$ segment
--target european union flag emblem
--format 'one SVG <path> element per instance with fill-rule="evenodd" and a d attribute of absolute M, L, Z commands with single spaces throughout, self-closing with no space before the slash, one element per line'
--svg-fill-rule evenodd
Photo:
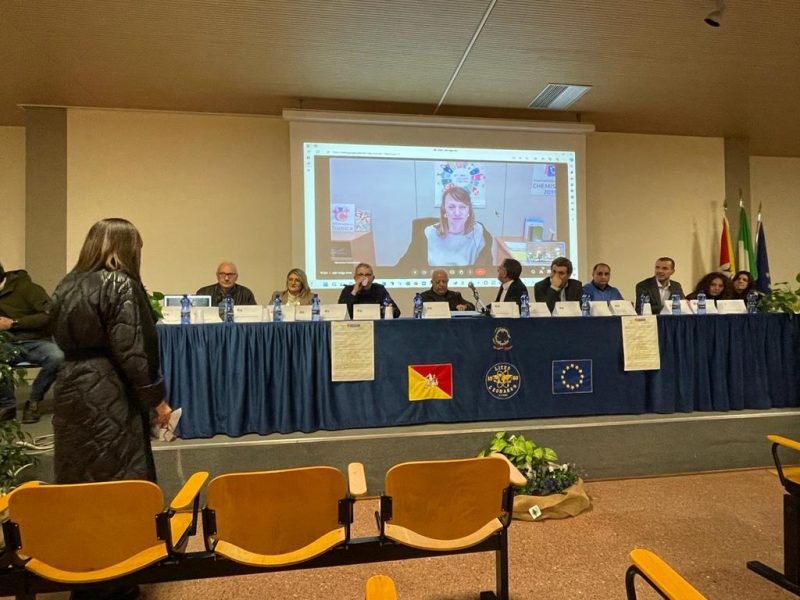
<path fill-rule="evenodd" d="M 576 359 L 574 360 L 558 360 L 552 361 L 552 393 L 555 395 L 560 394 L 589 393 L 593 393 L 592 374 L 592 359 Z"/>

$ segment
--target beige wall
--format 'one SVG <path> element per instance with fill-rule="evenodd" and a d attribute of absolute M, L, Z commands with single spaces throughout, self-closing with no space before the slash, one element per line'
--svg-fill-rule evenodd
<path fill-rule="evenodd" d="M 793 288 L 797 288 L 796 277 L 800 269 L 800 237 L 797 230 L 800 225 L 800 158 L 751 157 L 750 162 L 752 208 L 751 218 L 754 229 L 759 205 L 762 205 L 762 216 L 767 244 L 772 282 L 791 282 Z"/>
<path fill-rule="evenodd" d="M 0 261 L 7 270 L 25 268 L 25 129 L 21 127 L 10 127 L 0 126 Z"/>
<path fill-rule="evenodd" d="M 687 293 L 701 276 L 717 268 L 722 207 L 725 192 L 724 147 L 722 138 L 711 138 L 605 133 L 593 133 L 587 139 L 587 175 L 588 255 L 589 263 L 606 262 L 612 266 L 612 282 L 627 299 L 633 299 L 635 283 L 652 275 L 655 258 L 669 255 L 676 260 L 675 280 L 680 281 Z"/>
<path fill-rule="evenodd" d="M 251 288 L 260 302 L 267 302 L 270 292 L 284 283 L 286 271 L 290 268 L 291 234 L 290 230 L 289 157 L 288 125 L 280 118 L 152 112 L 70 109 L 68 115 L 68 166 L 67 269 L 73 265 L 89 226 L 98 219 L 113 216 L 128 218 L 140 229 L 143 237 L 143 278 L 150 289 L 166 292 L 188 292 L 216 281 L 214 274 L 220 260 L 236 261 L 241 283 Z"/>

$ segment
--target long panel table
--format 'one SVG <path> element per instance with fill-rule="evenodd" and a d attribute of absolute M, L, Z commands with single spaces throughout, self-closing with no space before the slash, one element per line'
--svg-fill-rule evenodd
<path fill-rule="evenodd" d="M 614 317 L 515 319 L 390 320 L 374 322 L 375 381 L 332 383 L 330 322 L 312 322 L 185 325 L 159 325 L 158 330 L 164 376 L 171 406 L 185 408 L 178 432 L 184 438 L 242 434 L 346 429 L 440 422 L 457 422 L 565 416 L 712 411 L 800 406 L 800 320 L 784 315 L 657 316 L 661 364 L 659 371 L 624 372 L 620 318 Z M 408 365 L 452 364 L 453 399 L 410 401 L 408 394 Z M 554 394 L 553 361 L 591 360 L 591 392 Z M 491 394 L 486 382 L 500 363 L 511 365 L 518 376 L 501 394 Z M 506 346 L 493 341 L 500 327 L 510 336 Z"/>

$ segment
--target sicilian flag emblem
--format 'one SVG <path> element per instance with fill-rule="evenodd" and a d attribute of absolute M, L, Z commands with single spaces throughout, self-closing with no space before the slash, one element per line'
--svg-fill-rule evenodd
<path fill-rule="evenodd" d="M 428 365 L 408 365 L 408 401 L 414 401 L 436 399 L 452 399 L 453 384 L 452 379 L 452 364 L 430 364 Z"/>

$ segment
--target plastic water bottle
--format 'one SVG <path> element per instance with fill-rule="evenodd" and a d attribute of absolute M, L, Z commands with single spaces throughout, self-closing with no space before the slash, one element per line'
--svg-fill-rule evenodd
<path fill-rule="evenodd" d="M 747 314 L 756 314 L 757 310 L 758 300 L 758 295 L 755 290 L 751 290 L 747 293 L 746 300 Z"/>
<path fill-rule="evenodd" d="M 187 294 L 184 294 L 180 302 L 180 324 L 191 324 L 191 302 Z"/>
<path fill-rule="evenodd" d="M 680 295 L 678 294 L 672 294 L 672 315 L 681 315 L 681 310 Z"/>
<path fill-rule="evenodd" d="M 702 291 L 697 294 L 697 314 L 702 315 L 706 314 L 706 294 Z"/>
<path fill-rule="evenodd" d="M 315 293 L 312 297 L 311 306 L 311 320 L 317 322 L 315 321 L 320 321 L 320 300 L 319 295 Z"/>
<path fill-rule="evenodd" d="M 272 306 L 272 322 L 282 322 L 282 308 L 280 296 L 277 293 L 273 299 Z"/>
<path fill-rule="evenodd" d="M 413 319 L 421 319 L 423 315 L 423 301 L 420 293 L 417 293 L 414 298 L 413 303 Z"/>
<path fill-rule="evenodd" d="M 650 303 L 650 295 L 645 293 L 640 296 L 640 315 L 644 315 L 645 313 L 645 305 L 649 305 Z"/>
<path fill-rule="evenodd" d="M 527 294 L 523 293 L 520 297 L 520 318 L 528 318 L 530 315 L 529 298 Z"/>
<path fill-rule="evenodd" d="M 582 316 L 590 316 L 590 296 L 587 294 L 583 294 L 580 301 L 581 313 Z"/>
<path fill-rule="evenodd" d="M 223 310 L 223 322 L 230 323 L 234 322 L 234 302 L 232 297 L 228 295 L 224 297 L 222 302 Z"/>

